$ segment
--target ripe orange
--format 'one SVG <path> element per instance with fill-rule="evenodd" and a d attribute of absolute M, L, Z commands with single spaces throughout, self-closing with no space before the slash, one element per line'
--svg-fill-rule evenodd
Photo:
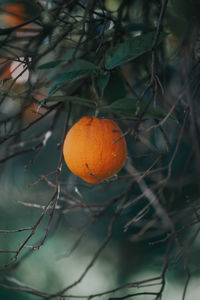
<path fill-rule="evenodd" d="M 122 132 L 116 123 L 110 119 L 102 118 L 97 118 L 93 116 L 85 116 L 73 125 L 66 136 L 63 147 L 63 153 L 66 164 L 73 173 L 87 182 L 93 183 L 97 183 L 112 176 L 120 171 L 124 164 L 127 156 L 126 146 L 126 142 Z"/>

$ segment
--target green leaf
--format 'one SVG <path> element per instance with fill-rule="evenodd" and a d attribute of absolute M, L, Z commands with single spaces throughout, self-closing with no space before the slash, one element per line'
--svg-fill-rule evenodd
<path fill-rule="evenodd" d="M 60 88 L 64 85 L 73 80 L 75 80 L 88 76 L 92 75 L 96 70 L 97 72 L 98 67 L 90 62 L 85 60 L 80 59 L 75 61 L 69 65 L 66 66 L 67 72 L 61 73 L 63 74 L 58 74 L 54 75 L 51 79 L 55 84 L 51 87 L 48 93 L 48 97 L 52 95 Z"/>
<path fill-rule="evenodd" d="M 95 107 L 97 103 L 92 100 L 76 96 L 51 96 L 47 98 L 46 97 L 46 102 L 65 102 L 69 101 L 80 105 L 87 106 L 91 107 L 91 106 Z"/>
<path fill-rule="evenodd" d="M 74 53 L 75 49 L 76 48 L 71 48 L 66 54 L 64 57 L 64 60 L 67 61 L 68 61 L 73 58 Z M 80 56 L 82 52 L 80 49 L 76 51 L 76 56 L 74 56 L 78 59 Z"/>
<path fill-rule="evenodd" d="M 57 60 L 55 61 L 51 61 L 47 63 L 45 63 L 39 66 L 38 69 L 46 69 L 53 68 L 59 65 L 64 61 L 62 60 Z"/>
<path fill-rule="evenodd" d="M 122 80 L 118 72 L 110 72 L 111 75 L 108 83 L 104 91 L 104 96 L 107 98 L 108 104 L 111 104 L 112 102 L 122 98 L 126 97 L 127 93 L 124 82 Z"/>
<path fill-rule="evenodd" d="M 55 93 L 63 84 L 61 82 L 60 84 L 58 83 L 56 84 L 50 89 L 48 93 L 48 97 Z"/>
<path fill-rule="evenodd" d="M 39 66 L 38 69 L 47 69 L 54 68 L 60 65 L 61 63 L 69 61 L 72 57 L 75 49 L 73 48 L 69 50 L 62 60 L 60 60 L 50 61 Z M 81 54 L 81 52 L 79 49 L 76 54 L 76 58 L 77 57 Z"/>
<path fill-rule="evenodd" d="M 134 98 L 130 99 L 131 98 L 123 98 L 116 101 L 115 101 L 108 106 L 104 107 L 104 109 L 109 110 L 116 112 L 130 114 L 134 114 L 136 117 L 136 113 L 139 105 L 138 103 L 138 100 Z M 167 114 L 164 110 L 157 106 L 155 108 L 153 104 L 150 104 L 145 114 L 145 116 L 151 116 L 151 117 L 156 119 L 160 119 L 164 118 Z M 141 102 L 140 106 L 141 110 L 141 112 L 144 110 L 147 104 L 146 102 Z"/>
<path fill-rule="evenodd" d="M 113 102 L 108 106 L 106 107 L 112 110 L 117 110 L 122 112 L 126 112 L 135 113 L 137 108 L 137 103 L 138 103 L 137 99 L 133 98 L 133 99 L 126 98 L 122 98 Z"/>
<path fill-rule="evenodd" d="M 36 113 L 38 113 L 41 107 L 45 104 L 46 104 L 46 98 L 44 98 L 40 103 L 38 106 Z"/>
<path fill-rule="evenodd" d="M 105 89 L 105 88 L 107 85 L 109 81 L 110 77 L 110 72 L 105 72 L 101 74 L 100 73 L 97 79 L 97 83 L 99 87 L 100 88 Z"/>
<path fill-rule="evenodd" d="M 155 32 L 150 32 L 148 33 L 142 34 L 139 36 L 134 37 L 125 41 L 124 42 L 117 45 L 113 48 L 108 50 L 106 54 L 105 64 L 105 68 L 109 70 L 113 69 L 116 67 L 134 59 L 151 50 L 155 36 Z M 156 45 L 160 44 L 166 35 L 165 33 L 161 33 L 159 37 L 158 44 Z"/>
<path fill-rule="evenodd" d="M 67 71 L 61 74 L 58 74 L 53 77 L 52 80 L 59 84 L 64 83 L 65 83 L 71 80 L 75 80 L 83 77 L 91 75 L 96 69 L 97 71 L 97 66 L 90 62 L 85 60 L 79 59 L 78 59 L 66 67 Z"/>

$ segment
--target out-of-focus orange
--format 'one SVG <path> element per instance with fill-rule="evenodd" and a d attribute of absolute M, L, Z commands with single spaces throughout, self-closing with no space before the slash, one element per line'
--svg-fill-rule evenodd
<path fill-rule="evenodd" d="M 8 90 L 14 79 L 16 80 L 12 88 L 9 92 L 10 97 L 12 98 L 12 93 L 14 98 L 16 97 L 19 98 L 21 93 L 26 89 L 25 85 L 28 80 L 29 74 L 29 69 L 25 70 L 26 66 L 24 62 L 23 64 L 24 58 L 22 57 L 17 61 L 12 61 L 11 58 L 7 60 L 3 59 L 0 63 L 0 82 L 2 85 L 1 89 L 4 91 Z M 21 103 L 21 119 L 24 125 L 26 125 L 40 118 L 42 114 L 46 113 L 47 109 L 43 107 L 39 107 L 40 103 L 39 102 L 43 100 L 46 95 L 46 91 L 40 90 L 35 91 L 33 95 L 36 101 L 32 101 L 29 99 L 25 101 L 22 99 L 18 101 L 12 100 L 14 101 L 6 101 L 5 99 L 3 109 L 9 117 L 11 114 L 11 112 L 15 110 L 16 103 Z M 4 79 L 9 79 L 6 81 L 2 84 L 2 80 L 6 80 Z M 19 112 L 19 109 L 16 111 Z"/>
<path fill-rule="evenodd" d="M 18 25 L 22 23 L 27 19 L 24 5 L 19 3 L 11 3 L 2 7 L 1 10 L 3 12 L 2 16 L 2 20 L 5 25 L 9 27 L 13 27 Z"/>
<path fill-rule="evenodd" d="M 43 107 L 39 107 L 40 104 L 38 102 L 34 102 L 26 101 L 24 104 L 21 117 L 23 124 L 26 125 L 38 119 L 44 114 L 47 112 L 47 109 Z"/>
<path fill-rule="evenodd" d="M 22 85 L 26 83 L 28 81 L 29 75 L 29 69 L 28 71 L 26 64 L 22 61 L 24 61 L 24 58 L 23 57 L 19 58 L 19 61 L 15 61 L 3 60 L 0 62 L 0 82 L 5 79 L 10 79 L 4 83 L 2 87 L 4 89 L 6 89 L 11 83 L 11 81 L 15 80 L 14 86 L 18 85 Z"/>

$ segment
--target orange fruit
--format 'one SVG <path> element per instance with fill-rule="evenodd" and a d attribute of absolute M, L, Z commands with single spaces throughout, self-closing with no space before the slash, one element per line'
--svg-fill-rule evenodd
<path fill-rule="evenodd" d="M 26 18 L 25 10 L 25 6 L 23 4 L 17 3 L 11 3 L 6 5 L 5 5 L 2 10 L 4 13 L 2 17 L 3 21 L 7 26 L 12 27 L 16 26 L 24 22 Z"/>
<path fill-rule="evenodd" d="M 14 27 L 19 25 L 23 23 L 29 19 L 29 15 L 27 13 L 26 5 L 21 3 L 11 3 L 6 5 L 4 5 L 1 9 L 0 7 L 0 12 L 2 12 L 1 19 L 3 23 L 6 27 Z M 31 37 L 37 35 L 39 32 L 41 27 L 38 25 L 34 23 L 29 23 L 27 24 L 22 26 L 13 32 L 13 34 L 17 37 Z M 24 38 L 24 41 L 21 41 L 22 44 L 27 42 Z"/>
<path fill-rule="evenodd" d="M 84 181 L 92 183 L 97 183 L 112 176 L 120 171 L 126 160 L 127 153 L 126 148 L 126 142 L 122 132 L 118 126 L 113 120 L 105 118 L 97 118 L 93 116 L 85 116 L 75 123 L 66 135 L 63 147 L 63 153 L 65 161 L 69 169 L 76 175 L 83 179 Z"/>

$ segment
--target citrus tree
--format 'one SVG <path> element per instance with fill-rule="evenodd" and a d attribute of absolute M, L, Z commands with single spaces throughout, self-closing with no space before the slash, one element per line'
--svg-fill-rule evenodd
<path fill-rule="evenodd" d="M 199 191 L 200 170 L 199 111 L 199 53 L 200 3 L 194 0 L 92 0 L 84 1 L 45 0 L 35 1 L 2 0 L 0 4 L 0 89 L 0 131 L 1 199 L 0 237 L 1 241 L 0 258 L 1 268 L 0 295 L 6 299 L 140 299 L 198 299 L 199 268 L 196 263 L 199 251 L 200 212 Z"/>

